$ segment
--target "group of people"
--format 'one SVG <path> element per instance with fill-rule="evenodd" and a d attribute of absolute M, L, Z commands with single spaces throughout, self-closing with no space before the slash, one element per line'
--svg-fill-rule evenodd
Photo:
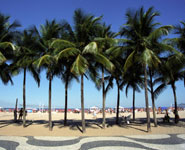
<path fill-rule="evenodd" d="M 19 115 L 18 119 L 21 120 L 22 120 L 23 114 L 23 108 L 22 108 L 18 111 Z M 14 110 L 14 117 L 16 121 L 17 119 L 17 110 Z M 24 115 L 27 115 L 27 111 L 25 111 L 26 114 Z"/>
<path fill-rule="evenodd" d="M 167 108 L 166 111 L 165 115 L 163 119 L 163 122 L 168 122 L 169 124 L 170 120 L 170 117 L 168 113 L 168 112 Z M 176 113 L 174 109 L 174 112 L 173 112 L 175 116 L 175 123 L 178 123 L 179 121 L 179 116 L 177 112 Z"/>

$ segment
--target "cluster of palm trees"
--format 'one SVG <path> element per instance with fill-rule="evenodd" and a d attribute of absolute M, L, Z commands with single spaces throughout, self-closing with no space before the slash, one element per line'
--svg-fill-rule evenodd
<path fill-rule="evenodd" d="M 49 81 L 49 102 L 48 106 L 49 122 L 49 129 L 52 130 L 51 101 L 52 80 L 55 75 L 65 82 L 65 108 L 64 125 L 67 125 L 67 118 L 68 86 L 73 79 L 81 82 L 81 103 L 82 131 L 85 132 L 84 101 L 84 77 L 92 79 L 98 89 L 102 89 L 102 113 L 103 117 L 102 126 L 104 129 L 106 124 L 105 109 L 106 95 L 116 82 L 117 90 L 117 106 L 116 123 L 119 124 L 119 111 L 120 91 L 125 87 L 126 96 L 130 87 L 133 91 L 133 120 L 135 120 L 135 91 L 139 92 L 143 88 L 145 92 L 145 97 L 147 120 L 147 131 L 151 131 L 149 107 L 148 102 L 148 90 L 151 94 L 154 122 L 157 127 L 157 121 L 155 113 L 155 100 L 160 93 L 164 90 L 167 85 L 171 85 L 173 90 L 175 107 L 175 116 L 178 117 L 177 106 L 177 101 L 175 83 L 176 81 L 185 79 L 185 65 L 184 61 L 185 47 L 185 22 L 181 22 L 181 25 L 177 26 L 168 25 L 162 26 L 153 19 L 160 14 L 151 7 L 146 12 L 143 7 L 135 11 L 128 10 L 126 13 L 126 21 L 118 33 L 111 32 L 111 27 L 102 22 L 102 17 L 95 17 L 90 14 L 86 14 L 80 9 L 75 10 L 74 15 L 74 23 L 73 27 L 66 21 L 58 22 L 55 20 L 50 21 L 46 20 L 45 24 L 41 25 L 39 30 L 34 26 L 21 32 L 16 29 L 21 25 L 17 22 L 9 23 L 9 17 L 0 13 L 0 75 L 1 79 L 5 84 L 11 81 L 11 76 L 19 74 L 22 70 L 24 72 L 23 83 L 23 126 L 27 125 L 25 112 L 26 108 L 26 97 L 25 92 L 26 88 L 26 74 L 29 70 L 39 87 L 40 81 L 39 73 L 42 69 L 46 70 L 46 77 Z M 166 37 L 171 31 L 178 35 L 177 38 L 170 39 Z M 177 123 L 179 121 L 175 119 Z"/>

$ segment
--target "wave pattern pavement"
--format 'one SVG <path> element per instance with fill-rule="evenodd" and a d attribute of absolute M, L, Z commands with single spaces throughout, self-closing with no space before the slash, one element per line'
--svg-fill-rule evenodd
<path fill-rule="evenodd" d="M 183 150 L 185 149 L 185 134 L 169 134 L 153 135 L 149 134 L 151 135 L 135 135 L 131 136 L 101 137 L 87 137 L 83 136 L 79 137 L 60 137 L 38 136 L 40 137 L 34 136 L 27 136 L 23 137 L 19 136 L 0 136 L 0 150 L 54 150 L 52 149 L 59 150 L 110 150 L 114 149 L 115 150 L 144 150 L 142 149 L 149 150 L 159 150 L 163 149 L 174 150 L 174 149 Z"/>

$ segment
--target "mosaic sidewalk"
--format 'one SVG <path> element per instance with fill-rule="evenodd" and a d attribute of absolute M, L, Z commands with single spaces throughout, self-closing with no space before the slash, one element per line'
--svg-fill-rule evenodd
<path fill-rule="evenodd" d="M 23 137 L 19 136 L 0 136 L 0 150 L 54 150 L 108 150 L 144 150 L 142 149 L 149 150 L 175 150 L 173 149 L 180 150 L 185 150 L 185 134 L 162 134 L 160 135 L 139 135 L 131 136 L 109 137 L 60 137 L 38 136 L 34 136 L 36 137 L 30 136 Z"/>

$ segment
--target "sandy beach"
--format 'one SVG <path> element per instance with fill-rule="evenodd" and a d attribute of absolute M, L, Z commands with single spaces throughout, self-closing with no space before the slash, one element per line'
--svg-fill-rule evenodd
<path fill-rule="evenodd" d="M 154 127 L 153 122 L 151 123 L 152 131 L 151 133 L 147 133 L 146 126 L 146 112 L 136 112 L 136 121 L 133 122 L 131 117 L 130 124 L 125 123 L 125 121 L 120 117 L 120 125 L 115 125 L 115 120 L 116 114 L 114 113 L 111 114 L 107 113 L 106 116 L 106 128 L 102 129 L 101 123 L 102 119 L 102 114 L 97 114 L 97 118 L 95 119 L 92 114 L 85 114 L 86 122 L 86 133 L 81 133 L 81 114 L 68 113 L 68 125 L 64 127 L 63 123 L 64 113 L 60 113 L 52 112 L 53 127 L 53 131 L 49 131 L 48 126 L 48 113 L 28 113 L 27 118 L 27 125 L 24 129 L 22 126 L 22 122 L 20 121 L 14 124 L 13 117 L 13 113 L 5 112 L 0 112 L 0 135 L 23 136 L 120 136 L 127 135 L 162 134 L 185 133 L 185 111 L 179 111 L 180 121 L 178 124 L 174 124 L 174 116 L 171 112 L 170 117 L 170 123 L 163 123 L 163 120 L 164 114 L 157 114 L 158 122 L 158 127 Z M 121 113 L 120 116 L 128 116 L 128 115 L 132 113 Z M 153 117 L 151 112 L 150 116 Z"/>

